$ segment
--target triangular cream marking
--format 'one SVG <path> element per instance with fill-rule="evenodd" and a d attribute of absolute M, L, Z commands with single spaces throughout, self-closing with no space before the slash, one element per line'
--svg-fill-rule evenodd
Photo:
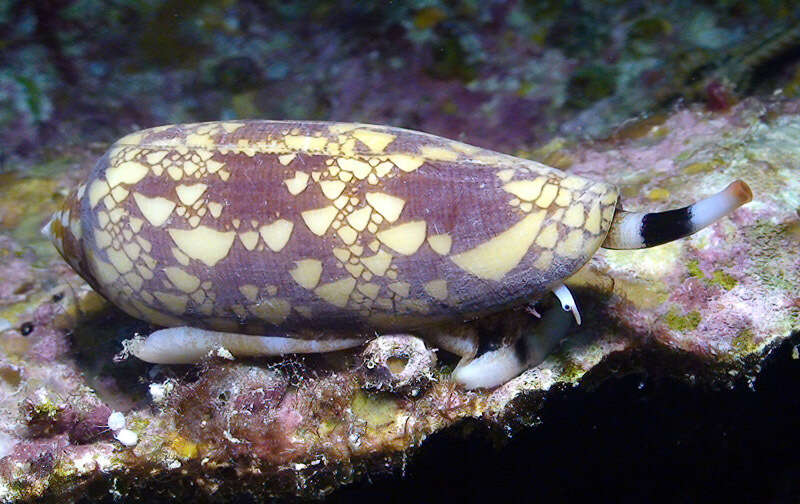
<path fill-rule="evenodd" d="M 384 275 L 391 263 L 392 257 L 389 253 L 382 250 L 373 256 L 361 258 L 361 262 L 374 274 L 380 276 Z"/>
<path fill-rule="evenodd" d="M 259 233 L 255 231 L 249 231 L 247 232 L 239 233 L 238 236 L 244 247 L 249 251 L 254 250 L 258 242 Z"/>
<path fill-rule="evenodd" d="M 217 202 L 209 202 L 208 205 L 209 211 L 210 209 L 211 214 L 214 218 L 218 218 L 220 215 L 223 208 L 223 205 Z"/>
<path fill-rule="evenodd" d="M 505 169 L 497 172 L 496 171 L 496 175 L 502 182 L 506 183 L 510 181 L 513 177 L 515 173 L 515 169 Z"/>
<path fill-rule="evenodd" d="M 350 225 L 359 232 L 364 230 L 369 222 L 369 220 L 372 210 L 368 205 L 362 208 L 357 210 L 347 215 L 347 220 Z"/>
<path fill-rule="evenodd" d="M 149 198 L 139 193 L 134 193 L 134 198 L 143 216 L 154 226 L 160 226 L 166 222 L 177 204 L 173 201 L 162 197 Z"/>
<path fill-rule="evenodd" d="M 207 189 L 207 185 L 202 183 L 198 183 L 191 185 L 178 185 L 175 190 L 181 202 L 186 206 L 192 206 Z"/>
<path fill-rule="evenodd" d="M 466 271 L 482 279 L 501 280 L 503 276 L 517 266 L 529 249 L 537 235 L 545 215 L 545 210 L 528 215 L 505 231 L 476 247 L 465 252 L 452 256 L 453 262 Z"/>
<path fill-rule="evenodd" d="M 351 277 L 347 277 L 337 281 L 321 285 L 314 290 L 315 294 L 329 303 L 341 308 L 345 307 L 356 284 L 356 279 Z"/>
<path fill-rule="evenodd" d="M 225 163 L 219 162 L 210 159 L 205 163 L 206 167 L 206 168 L 209 173 L 215 173 L 223 167 L 225 166 Z"/>
<path fill-rule="evenodd" d="M 422 289 L 432 297 L 438 300 L 442 301 L 446 299 L 448 295 L 447 282 L 444 280 L 435 280 L 425 283 Z"/>
<path fill-rule="evenodd" d="M 250 284 L 246 284 L 239 287 L 239 291 L 252 303 L 256 302 L 258 296 L 259 290 L 257 286 Z"/>
<path fill-rule="evenodd" d="M 262 226 L 260 229 L 261 236 L 269 248 L 274 252 L 278 252 L 284 248 L 290 237 L 293 229 L 293 223 L 284 219 L 280 219 L 270 224 Z"/>
<path fill-rule="evenodd" d="M 410 255 L 415 253 L 425 240 L 426 234 L 426 222 L 421 220 L 406 223 L 387 229 L 376 234 L 376 238 L 383 244 L 404 255 Z"/>
<path fill-rule="evenodd" d="M 295 261 L 295 268 L 289 271 L 290 274 L 296 283 L 309 290 L 314 288 L 318 284 L 322 271 L 322 265 L 321 261 L 314 259 L 302 259 L 304 260 Z"/>
<path fill-rule="evenodd" d="M 372 152 L 379 153 L 383 152 L 384 150 L 391 142 L 395 140 L 396 136 L 391 134 L 385 133 L 364 129 L 360 129 L 352 132 L 352 136 L 354 137 L 366 145 Z"/>
<path fill-rule="evenodd" d="M 364 180 L 373 168 L 368 163 L 360 160 L 348 158 L 340 158 L 336 160 L 338 165 L 342 170 L 352 172 L 357 179 Z"/>
<path fill-rule="evenodd" d="M 527 201 L 532 201 L 539 197 L 541 190 L 547 179 L 543 177 L 540 177 L 533 180 L 521 180 L 508 183 L 503 186 L 504 190 L 518 197 L 519 199 Z"/>
<path fill-rule="evenodd" d="M 139 182 L 147 175 L 149 168 L 141 163 L 131 161 L 127 161 L 111 167 L 106 170 L 105 176 L 110 187 L 114 187 L 121 183 L 130 185 Z"/>
<path fill-rule="evenodd" d="M 428 237 L 428 242 L 432 249 L 437 253 L 441 255 L 447 255 L 450 251 L 452 244 L 452 239 L 449 234 L 443 233 L 445 234 L 439 234 Z"/>
<path fill-rule="evenodd" d="M 248 310 L 254 315 L 273 324 L 278 325 L 284 322 L 289 315 L 291 310 L 291 304 L 287 300 L 280 298 L 267 298 L 262 300 L 259 304 L 248 306 Z"/>
<path fill-rule="evenodd" d="M 306 211 L 301 213 L 301 216 L 311 232 L 319 236 L 323 236 L 331 225 L 338 212 L 337 208 L 333 206 L 327 206 L 327 207 Z"/>
<path fill-rule="evenodd" d="M 388 221 L 392 223 L 398 219 L 405 205 L 405 200 L 382 192 L 371 192 L 366 194 L 366 200 L 372 207 Z"/>
<path fill-rule="evenodd" d="M 367 297 L 373 300 L 377 297 L 380 290 L 380 285 L 373 283 L 362 283 L 357 286 L 358 290 Z"/>
<path fill-rule="evenodd" d="M 389 289 L 394 292 L 398 295 L 402 297 L 408 297 L 410 288 L 410 284 L 406 282 L 395 282 L 388 285 Z"/>
<path fill-rule="evenodd" d="M 299 194 L 304 191 L 307 185 L 309 179 L 309 175 L 307 173 L 300 171 L 295 171 L 294 177 L 290 179 L 286 179 L 283 181 L 291 195 L 295 195 Z"/>
<path fill-rule="evenodd" d="M 420 148 L 420 152 L 424 158 L 428 159 L 446 161 L 454 161 L 458 159 L 458 153 L 448 149 L 433 145 L 425 145 Z"/>
<path fill-rule="evenodd" d="M 339 197 L 346 186 L 345 183 L 339 180 L 327 180 L 319 182 L 319 184 L 321 189 L 326 198 L 330 200 L 333 200 Z"/>
<path fill-rule="evenodd" d="M 180 249 L 190 258 L 202 261 L 209 266 L 214 266 L 217 262 L 226 257 L 231 247 L 236 236 L 235 231 L 225 232 L 221 232 L 215 229 L 205 226 L 200 226 L 192 230 L 170 229 L 168 231 L 170 235 Z"/>

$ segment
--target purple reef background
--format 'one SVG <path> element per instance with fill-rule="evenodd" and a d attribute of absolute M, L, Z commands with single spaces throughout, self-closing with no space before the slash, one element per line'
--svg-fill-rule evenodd
<path fill-rule="evenodd" d="M 411 1 L 407 2 L 202 0 L 190 1 L 11 0 L 0 4 L 0 502 L 264 502 L 274 497 L 340 500 L 487 501 L 509 491 L 528 500 L 792 502 L 800 496 L 799 401 L 794 388 L 800 376 L 800 14 L 791 2 Z M 114 139 L 138 129 L 168 123 L 240 118 L 361 121 L 418 129 L 541 162 L 619 186 L 626 209 L 671 209 L 713 193 L 738 177 L 753 187 L 754 202 L 688 239 L 641 251 L 601 251 L 567 283 L 575 294 L 585 322 L 542 364 L 493 390 L 464 391 L 448 378 L 457 360 L 409 338 L 393 342 L 423 363 L 400 378 L 379 345 L 322 356 L 233 361 L 211 356 L 199 366 L 155 366 L 119 357 L 124 339 L 153 329 L 123 314 L 90 289 L 61 259 L 38 230 Z M 533 328 L 536 319 L 511 311 L 496 327 Z"/>

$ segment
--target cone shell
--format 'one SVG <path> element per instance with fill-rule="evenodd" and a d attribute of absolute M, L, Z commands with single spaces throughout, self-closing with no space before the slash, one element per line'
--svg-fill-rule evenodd
<path fill-rule="evenodd" d="M 124 136 L 99 160 L 86 182 L 73 192 L 51 222 L 49 230 L 64 258 L 98 291 L 133 316 L 161 326 L 187 325 L 247 333 L 264 333 L 305 329 L 402 330 L 446 320 L 465 320 L 538 298 L 577 270 L 596 252 L 609 228 L 619 192 L 613 186 L 573 176 L 547 166 L 419 132 L 372 125 L 312 122 L 238 121 L 163 126 Z"/>

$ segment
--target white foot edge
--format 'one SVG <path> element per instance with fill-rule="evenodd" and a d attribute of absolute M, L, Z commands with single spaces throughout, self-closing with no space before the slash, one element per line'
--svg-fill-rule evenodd
<path fill-rule="evenodd" d="M 235 357 L 275 356 L 296 353 L 318 353 L 334 351 L 355 347 L 364 343 L 367 338 L 353 338 L 322 340 L 288 338 L 289 337 L 257 336 L 212 331 L 190 327 L 176 327 L 156 331 L 133 347 L 131 351 L 136 357 L 147 362 L 158 364 L 187 364 L 199 362 L 213 352 L 224 349 Z"/>

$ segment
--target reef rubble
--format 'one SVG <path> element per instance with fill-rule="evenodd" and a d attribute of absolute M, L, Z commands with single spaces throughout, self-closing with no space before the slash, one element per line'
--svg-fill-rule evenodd
<path fill-rule="evenodd" d="M 44 239 L 19 229 L 18 222 L 43 223 L 76 176 L 75 171 L 13 181 L 34 199 L 20 215 L 4 211 L 12 205 L 0 200 L 0 332 L 0 501 L 17 502 L 46 498 L 70 503 L 87 496 L 123 496 L 132 501 L 162 496 L 218 501 L 240 494 L 319 497 L 369 474 L 397 468 L 433 434 L 470 418 L 498 430 L 529 428 L 536 409 L 555 386 L 586 387 L 635 368 L 673 377 L 703 386 L 754 375 L 765 354 L 800 328 L 800 101 L 768 103 L 750 98 L 722 112 L 690 108 L 625 127 L 606 140 L 582 143 L 557 139 L 531 152 L 534 158 L 574 173 L 619 184 L 626 210 L 672 208 L 712 193 L 738 177 L 748 182 L 756 196 L 753 202 L 693 237 L 651 249 L 636 251 L 600 251 L 567 284 L 575 294 L 585 322 L 539 366 L 493 390 L 464 391 L 447 378 L 457 360 L 411 336 L 374 341 L 362 349 L 317 356 L 238 361 L 220 352 L 197 366 L 155 366 L 122 356 L 122 340 L 151 329 L 108 305 L 44 245 Z M 533 327 L 536 319 L 519 310 L 482 322 L 490 327 Z"/>

